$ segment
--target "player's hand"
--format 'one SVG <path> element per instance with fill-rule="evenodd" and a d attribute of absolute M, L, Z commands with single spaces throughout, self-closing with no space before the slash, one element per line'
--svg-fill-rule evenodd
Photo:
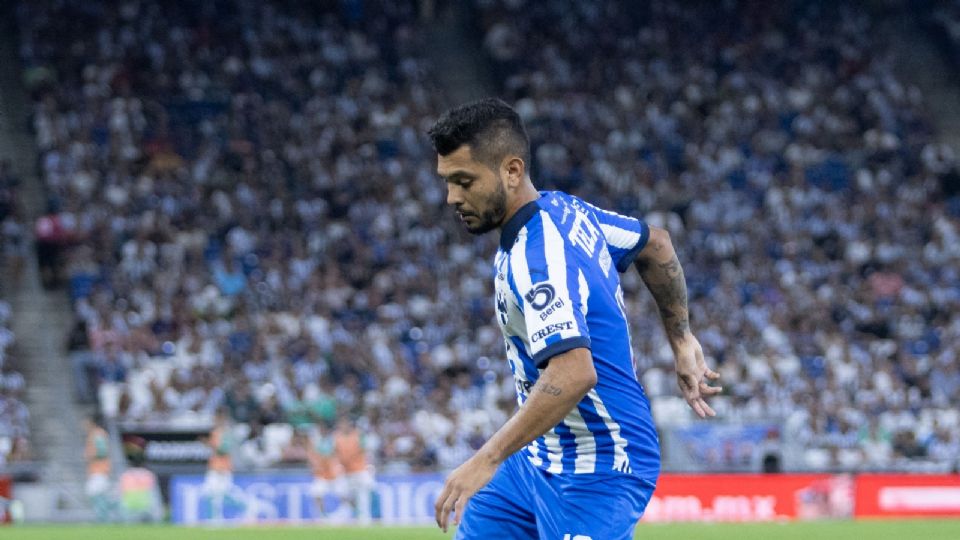
<path fill-rule="evenodd" d="M 495 473 L 499 464 L 479 452 L 465 463 L 450 473 L 435 504 L 435 515 L 438 526 L 446 533 L 448 528 L 448 523 L 457 524 L 462 520 L 464 510 L 469 499 L 478 491 L 488 483 Z M 451 510 L 453 514 L 453 519 L 451 523 L 450 519 Z"/>
<path fill-rule="evenodd" d="M 682 395 L 689 405 L 700 418 L 712 417 L 717 414 L 707 403 L 704 398 L 721 393 L 722 387 L 717 386 L 709 386 L 708 382 L 719 379 L 720 374 L 708 368 L 705 363 L 701 346 L 696 338 L 692 334 L 688 333 L 685 338 L 674 344 L 674 349 L 678 382 Z"/>

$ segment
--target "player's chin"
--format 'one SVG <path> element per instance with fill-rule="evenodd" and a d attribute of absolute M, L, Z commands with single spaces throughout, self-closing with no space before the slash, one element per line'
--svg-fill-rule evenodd
<path fill-rule="evenodd" d="M 489 232 L 496 228 L 496 225 L 488 221 L 478 219 L 474 217 L 470 217 L 463 220 L 463 224 L 468 232 L 475 235 L 481 235 Z"/>
<path fill-rule="evenodd" d="M 485 234 L 491 231 L 497 227 L 489 222 L 480 221 L 472 225 L 466 222 L 463 223 L 463 226 L 466 227 L 468 233 L 478 235 Z"/>

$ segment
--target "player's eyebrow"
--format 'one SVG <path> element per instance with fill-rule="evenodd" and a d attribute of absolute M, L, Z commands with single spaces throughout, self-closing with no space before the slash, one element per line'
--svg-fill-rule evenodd
<path fill-rule="evenodd" d="M 469 172 L 461 169 L 457 169 L 445 175 L 441 174 L 440 176 L 448 182 L 455 182 L 461 179 L 475 179 L 477 176 Z"/>

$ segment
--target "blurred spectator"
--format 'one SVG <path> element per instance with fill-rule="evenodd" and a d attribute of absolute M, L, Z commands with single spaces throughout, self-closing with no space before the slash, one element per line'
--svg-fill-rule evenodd
<path fill-rule="evenodd" d="M 286 448 L 282 450 L 272 445 L 265 436 L 263 426 L 254 420 L 249 425 L 249 432 L 246 439 L 239 443 L 239 448 L 237 452 L 238 461 L 242 462 L 247 468 L 259 469 L 268 467 L 282 461 L 305 461 L 305 455 L 302 460 L 289 454 Z"/>
<path fill-rule="evenodd" d="M 110 478 L 111 462 L 109 452 L 109 436 L 97 417 L 89 417 L 85 420 L 86 442 L 84 457 L 88 463 L 87 470 L 87 481 L 85 487 L 85 493 L 91 501 L 97 521 L 102 522 L 112 520 L 115 516 Z"/>
<path fill-rule="evenodd" d="M 29 439 L 29 412 L 24 401 L 27 382 L 23 375 L 13 368 L 13 357 L 15 337 L 9 327 L 12 310 L 9 303 L 0 300 L 0 469 L 9 462 L 26 461 L 32 457 Z"/>
<path fill-rule="evenodd" d="M 370 522 L 372 509 L 371 505 L 374 480 L 372 469 L 368 465 L 367 456 L 368 448 L 364 436 L 353 422 L 346 417 L 341 417 L 333 434 L 333 451 L 342 469 L 345 483 L 346 502 L 352 507 L 359 522 Z"/>

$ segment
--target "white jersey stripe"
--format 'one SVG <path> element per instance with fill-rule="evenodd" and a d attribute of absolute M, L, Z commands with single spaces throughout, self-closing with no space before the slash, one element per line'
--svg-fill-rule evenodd
<path fill-rule="evenodd" d="M 546 212 L 541 211 L 542 227 L 544 236 L 545 256 L 550 281 L 556 289 L 557 297 L 569 299 L 570 295 L 567 283 L 567 268 L 566 245 L 564 239 L 551 218 Z M 580 329 L 575 326 L 570 329 L 559 332 L 561 338 L 580 336 Z"/>
<path fill-rule="evenodd" d="M 570 429 L 571 433 L 574 437 L 574 442 L 576 451 L 575 468 L 575 473 L 593 473 L 596 469 L 596 441 L 594 435 L 590 431 L 587 425 L 576 406 L 565 418 L 563 423 Z"/>
<path fill-rule="evenodd" d="M 523 291 L 531 290 L 532 286 L 526 254 L 527 234 L 523 233 L 518 236 L 516 244 L 509 254 L 509 259 L 512 275 L 516 283 L 517 288 L 522 296 Z M 535 352 L 534 348 L 526 336 L 522 336 L 526 350 L 524 351 L 528 358 L 532 358 Z"/>
<path fill-rule="evenodd" d="M 588 306 L 588 302 L 590 294 L 589 285 L 582 269 L 579 269 L 579 273 L 578 277 L 579 283 L 579 291 L 581 295 L 579 308 L 585 320 L 588 314 L 589 307 Z"/>
<path fill-rule="evenodd" d="M 547 451 L 548 460 L 550 464 L 546 471 L 557 475 L 563 471 L 563 463 L 562 465 L 563 451 L 560 442 L 559 436 L 556 432 L 556 428 L 552 428 L 544 434 L 543 437 Z"/>
<path fill-rule="evenodd" d="M 608 244 L 615 247 L 623 249 L 631 249 L 636 246 L 640 239 L 640 234 L 632 231 L 602 223 L 601 222 L 600 227 Z"/>

